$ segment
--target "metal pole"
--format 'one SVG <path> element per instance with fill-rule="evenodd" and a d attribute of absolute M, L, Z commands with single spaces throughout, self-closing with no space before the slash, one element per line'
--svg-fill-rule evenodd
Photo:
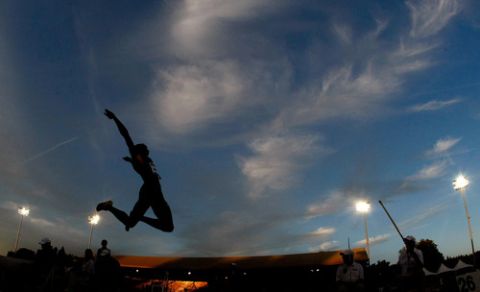
<path fill-rule="evenodd" d="M 473 263 L 474 267 L 476 263 L 475 255 L 475 252 L 473 238 L 473 234 L 471 224 L 471 218 L 468 210 L 465 192 L 465 190 L 463 187 L 460 191 L 464 204 L 465 211 L 467 220 L 468 226 L 469 237 L 471 245 L 473 259 Z"/>
<path fill-rule="evenodd" d="M 368 232 L 367 215 L 365 212 L 364 217 L 365 231 L 366 245 L 367 249 L 367 253 L 370 259 L 370 248 Z"/>
<path fill-rule="evenodd" d="M 404 238 L 398 227 L 393 219 L 385 207 L 381 200 L 379 200 L 380 205 L 381 205 L 391 222 L 394 226 L 396 230 L 402 239 L 403 242 L 404 240 Z"/>
<path fill-rule="evenodd" d="M 89 239 L 88 249 L 92 248 L 91 247 L 91 243 L 93 231 L 93 224 L 91 224 L 91 227 Z"/>
<path fill-rule="evenodd" d="M 21 230 L 22 228 L 24 215 L 21 215 L 21 218 L 20 223 L 18 228 L 16 240 L 14 249 L 15 253 L 17 250 L 20 238 Z"/>

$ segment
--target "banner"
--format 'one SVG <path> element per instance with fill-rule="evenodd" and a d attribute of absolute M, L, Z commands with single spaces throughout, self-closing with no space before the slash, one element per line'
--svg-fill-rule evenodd
<path fill-rule="evenodd" d="M 459 290 L 459 292 L 469 292 L 476 291 L 480 292 L 480 271 L 476 271 L 474 272 L 468 273 L 456 276 L 456 280 Z"/>

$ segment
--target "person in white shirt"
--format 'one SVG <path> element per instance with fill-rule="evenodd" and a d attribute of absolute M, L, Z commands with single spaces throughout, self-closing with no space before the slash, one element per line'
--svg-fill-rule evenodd
<path fill-rule="evenodd" d="M 423 254 L 421 250 L 415 248 L 416 243 L 416 239 L 412 236 L 408 236 L 404 238 L 405 247 L 399 251 L 398 265 L 399 265 L 401 270 L 400 277 L 400 281 L 403 291 L 421 291 L 423 284 L 424 276 L 423 269 L 424 263 Z"/>
<path fill-rule="evenodd" d="M 358 263 L 354 262 L 354 254 L 352 250 L 347 250 L 340 253 L 343 260 L 343 264 L 338 267 L 337 270 L 336 275 L 337 291 L 345 292 L 348 291 L 364 291 L 364 271 L 362 266 Z"/>

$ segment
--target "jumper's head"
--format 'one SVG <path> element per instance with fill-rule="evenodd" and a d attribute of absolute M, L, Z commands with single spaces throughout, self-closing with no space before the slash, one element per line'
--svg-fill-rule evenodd
<path fill-rule="evenodd" d="M 149 151 L 147 146 L 144 144 L 137 144 L 135 145 L 134 146 L 133 151 L 135 155 L 139 154 L 145 157 L 147 157 L 149 155 Z"/>

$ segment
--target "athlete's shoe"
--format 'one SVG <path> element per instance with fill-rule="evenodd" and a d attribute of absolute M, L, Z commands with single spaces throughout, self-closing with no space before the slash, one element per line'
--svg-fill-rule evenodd
<path fill-rule="evenodd" d="M 109 201 L 102 202 L 97 205 L 96 209 L 97 211 L 106 210 L 110 209 L 113 205 L 113 201 L 109 200 Z"/>

